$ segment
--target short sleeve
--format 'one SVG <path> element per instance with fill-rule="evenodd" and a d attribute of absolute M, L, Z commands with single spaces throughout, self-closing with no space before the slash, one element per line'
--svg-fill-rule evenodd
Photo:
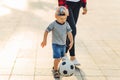
<path fill-rule="evenodd" d="M 67 32 L 72 32 L 72 30 L 68 22 L 66 22 L 67 28 Z"/>
<path fill-rule="evenodd" d="M 49 24 L 49 25 L 46 30 L 48 32 L 52 31 L 54 27 L 54 23 L 53 23 Z"/>

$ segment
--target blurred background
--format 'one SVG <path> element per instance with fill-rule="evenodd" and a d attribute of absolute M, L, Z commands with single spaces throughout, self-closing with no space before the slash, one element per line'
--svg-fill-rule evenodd
<path fill-rule="evenodd" d="M 48 43 L 46 47 L 45 48 L 41 48 L 40 44 L 42 40 L 44 31 L 49 24 L 50 23 L 55 20 L 54 14 L 56 9 L 58 5 L 56 0 L 0 0 L 0 80 L 40 80 L 38 79 L 44 80 L 48 79 L 52 80 L 53 78 L 51 72 L 52 63 L 53 59 L 52 60 L 51 38 L 51 34 L 49 34 L 48 39 Z M 82 65 L 80 68 L 81 68 L 84 73 L 85 74 L 81 74 L 84 79 L 85 80 L 120 80 L 120 25 L 120 4 L 119 6 L 120 1 L 118 0 L 88 0 L 87 2 L 88 14 L 84 15 L 81 14 L 82 10 L 82 7 L 77 25 L 76 47 L 76 54 L 78 59 Z M 75 76 L 71 78 L 66 78 L 62 80 L 64 80 L 68 79 L 71 80 L 75 80 Z"/>

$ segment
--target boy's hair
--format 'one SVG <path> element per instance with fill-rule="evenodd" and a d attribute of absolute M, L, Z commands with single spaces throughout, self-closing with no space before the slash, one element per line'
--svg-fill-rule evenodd
<path fill-rule="evenodd" d="M 68 9 L 67 11 L 66 7 L 62 6 L 59 6 L 57 9 L 55 14 L 58 16 L 68 16 Z"/>

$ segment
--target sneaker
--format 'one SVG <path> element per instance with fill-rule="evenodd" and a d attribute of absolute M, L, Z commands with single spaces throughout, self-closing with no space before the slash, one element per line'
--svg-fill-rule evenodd
<path fill-rule="evenodd" d="M 75 66 L 80 66 L 80 63 L 75 59 L 73 60 L 71 60 Z"/>
<path fill-rule="evenodd" d="M 69 57 L 65 56 L 63 58 L 62 56 L 62 61 L 67 60 L 69 59 L 67 58 Z"/>
<path fill-rule="evenodd" d="M 54 70 L 53 75 L 54 73 L 54 78 L 60 78 L 60 74 L 59 74 L 58 70 Z"/>

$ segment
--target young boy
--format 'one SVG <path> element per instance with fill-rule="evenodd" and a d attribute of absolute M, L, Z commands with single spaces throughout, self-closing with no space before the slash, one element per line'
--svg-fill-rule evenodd
<path fill-rule="evenodd" d="M 42 47 L 46 46 L 47 42 L 47 37 L 49 32 L 52 31 L 52 47 L 53 51 L 54 65 L 53 69 L 54 71 L 54 76 L 55 78 L 59 78 L 60 76 L 58 70 L 58 66 L 60 61 L 63 56 L 64 58 L 64 55 L 66 51 L 66 37 L 67 35 L 70 41 L 69 47 L 69 51 L 72 47 L 73 45 L 73 37 L 71 31 L 72 31 L 68 23 L 69 22 L 66 22 L 67 17 L 68 15 L 68 11 L 65 7 L 61 6 L 56 10 L 55 16 L 56 20 L 49 25 L 45 31 L 43 40 L 41 44 Z"/>

